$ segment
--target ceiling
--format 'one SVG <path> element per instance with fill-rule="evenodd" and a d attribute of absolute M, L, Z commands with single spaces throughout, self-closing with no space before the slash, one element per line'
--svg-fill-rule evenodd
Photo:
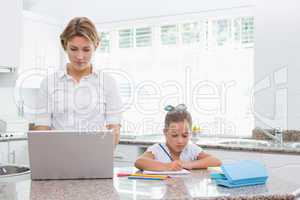
<path fill-rule="evenodd" d="M 66 21 L 75 16 L 87 16 L 97 23 L 101 23 L 108 22 L 142 18 L 149 17 L 171 15 L 198 12 L 207 10 L 211 10 L 245 6 L 253 5 L 255 0 L 188 0 L 113 0 L 71 0 L 23 0 L 23 6 L 24 10 L 32 11 L 33 12 Z"/>

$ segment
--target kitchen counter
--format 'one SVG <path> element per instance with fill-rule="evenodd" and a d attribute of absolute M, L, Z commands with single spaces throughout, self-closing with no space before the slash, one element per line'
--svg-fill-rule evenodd
<path fill-rule="evenodd" d="M 209 137 L 198 137 L 196 138 L 192 138 L 193 142 L 202 147 L 208 149 L 221 149 L 228 150 L 249 151 L 253 152 L 272 153 L 295 154 L 300 155 L 300 143 L 291 143 L 293 142 L 286 143 L 282 146 L 263 140 L 246 139 L 238 138 L 231 138 Z M 164 136 L 160 135 L 146 135 L 144 136 L 121 136 L 120 144 L 137 145 L 146 147 L 152 145 L 156 143 L 160 143 L 165 141 Z"/>
<path fill-rule="evenodd" d="M 266 185 L 251 186 L 232 189 L 218 186 L 209 178 L 209 171 L 205 170 L 194 170 L 191 174 L 165 180 L 130 180 L 125 177 L 115 177 L 111 179 L 73 180 L 32 181 L 31 182 L 29 174 L 12 178 L 4 178 L 0 179 L 0 199 L 29 200 L 59 200 L 106 199 L 110 199 L 114 200 L 121 199 L 171 199 L 175 200 L 180 199 L 244 199 L 294 199 L 300 195 L 300 182 L 293 182 L 277 177 L 276 174 L 269 174 L 269 178 Z M 115 168 L 115 174 L 118 172 L 134 172 L 135 168 Z"/>
<path fill-rule="evenodd" d="M 268 153 L 272 153 L 295 154 L 300 155 L 300 142 L 285 142 L 283 146 L 280 146 L 269 141 L 264 140 L 260 140 L 241 138 L 232 138 L 210 137 L 195 137 L 197 138 L 192 138 L 193 142 L 202 147 L 208 149 L 218 149 L 231 150 L 246 151 Z M 121 135 L 120 144 L 135 145 L 142 146 L 146 147 L 154 144 L 164 142 L 164 136 L 160 135 L 143 135 L 139 136 L 133 135 Z M 0 134 L 0 142 L 6 142 L 23 140 L 27 140 L 27 133 L 17 132 L 19 133 L 4 133 Z"/>

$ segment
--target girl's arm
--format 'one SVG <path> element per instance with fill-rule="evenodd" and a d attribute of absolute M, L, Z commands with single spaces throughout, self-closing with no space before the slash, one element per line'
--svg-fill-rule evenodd
<path fill-rule="evenodd" d="M 197 155 L 197 160 L 193 161 L 185 162 L 183 162 L 183 167 L 189 169 L 205 169 L 209 167 L 214 167 L 219 166 L 223 163 L 220 160 L 213 156 L 209 154 L 202 152 L 203 153 L 199 153 L 198 157 Z"/>
<path fill-rule="evenodd" d="M 177 160 L 170 163 L 164 163 L 157 161 L 154 159 L 154 155 L 150 152 L 145 152 L 137 159 L 135 163 L 135 167 L 142 170 L 160 171 L 177 170 L 181 170 L 182 168 L 181 162 Z"/>

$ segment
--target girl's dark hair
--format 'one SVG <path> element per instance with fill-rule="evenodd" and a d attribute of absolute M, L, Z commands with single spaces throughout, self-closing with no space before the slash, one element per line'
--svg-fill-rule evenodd
<path fill-rule="evenodd" d="M 190 130 L 192 127 L 192 119 L 190 113 L 186 110 L 179 110 L 173 109 L 175 110 L 170 111 L 166 114 L 165 121 L 165 129 L 168 129 L 171 123 L 184 122 L 182 121 L 187 120 Z"/>

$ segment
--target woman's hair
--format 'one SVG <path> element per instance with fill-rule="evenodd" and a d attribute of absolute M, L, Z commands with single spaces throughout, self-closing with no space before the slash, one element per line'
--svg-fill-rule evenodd
<path fill-rule="evenodd" d="M 80 36 L 84 37 L 93 43 L 94 47 L 97 48 L 100 41 L 99 34 L 98 36 L 97 30 L 95 26 L 92 22 L 92 21 L 85 17 L 75 17 L 70 21 L 62 33 L 61 32 L 60 38 L 61 44 L 64 50 L 66 50 L 68 41 L 74 37 L 75 36 Z"/>
<path fill-rule="evenodd" d="M 174 110 L 167 112 L 165 119 L 165 129 L 168 129 L 171 123 L 183 122 L 185 120 L 187 121 L 190 129 L 191 129 L 192 125 L 192 119 L 190 113 L 186 110 L 178 110 L 174 109 Z"/>

